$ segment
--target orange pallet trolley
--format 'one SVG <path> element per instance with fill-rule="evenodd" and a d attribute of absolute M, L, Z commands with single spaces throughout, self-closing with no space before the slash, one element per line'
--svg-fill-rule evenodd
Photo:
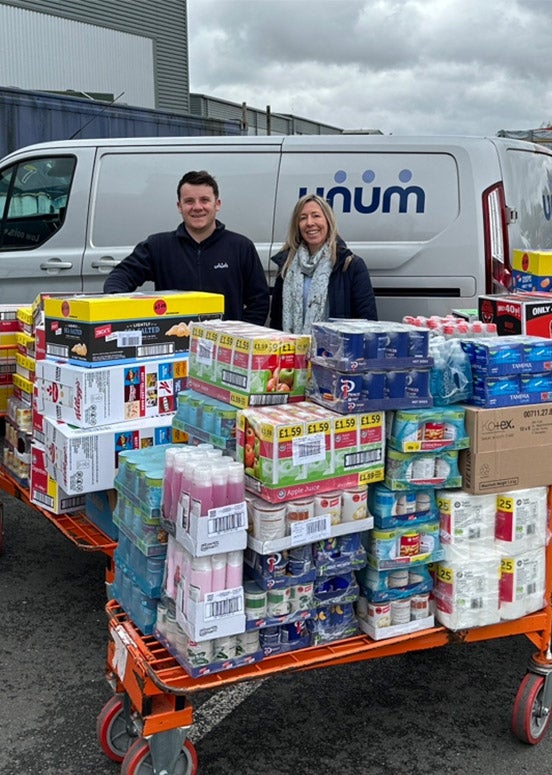
<path fill-rule="evenodd" d="M 102 748 L 109 758 L 122 763 L 121 775 L 143 775 L 163 772 L 169 775 L 195 775 L 198 766 L 195 748 L 187 736 L 193 721 L 192 695 L 204 690 L 211 690 L 238 682 L 266 678 L 279 672 L 311 670 L 455 644 L 471 643 L 524 634 L 536 647 L 514 701 L 511 724 L 513 734 L 526 744 L 536 744 L 541 740 L 549 725 L 552 700 L 552 664 L 551 641 L 552 619 L 552 542 L 546 550 L 546 601 L 544 609 L 517 619 L 460 631 L 452 631 L 441 626 L 379 641 L 364 635 L 268 657 L 254 664 L 197 678 L 191 678 L 181 665 L 153 635 L 144 636 L 115 600 L 109 601 L 106 607 L 109 633 L 106 677 L 115 692 L 97 718 L 97 735 Z"/>
<path fill-rule="evenodd" d="M 87 519 L 84 514 L 79 512 L 68 514 L 54 514 L 30 501 L 28 490 L 24 488 L 12 477 L 4 469 L 0 469 L 0 489 L 21 501 L 26 505 L 40 513 L 58 528 L 60 532 L 80 549 L 84 551 L 103 552 L 107 557 L 106 572 L 106 582 L 110 583 L 113 579 L 113 553 L 118 543 L 109 537 Z"/>

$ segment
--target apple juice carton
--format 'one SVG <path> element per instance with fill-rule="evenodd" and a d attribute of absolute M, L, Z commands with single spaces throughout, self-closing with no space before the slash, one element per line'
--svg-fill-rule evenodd
<path fill-rule="evenodd" d="M 324 491 L 340 486 L 353 486 L 383 479 L 384 413 L 338 415 L 323 407 L 307 402 L 300 402 L 295 404 L 244 409 L 237 412 L 237 459 L 244 464 L 248 489 L 259 493 L 267 500 L 284 500 L 301 495 Z"/>
<path fill-rule="evenodd" d="M 311 337 L 291 335 L 263 327 L 238 321 L 209 321 L 193 324 L 191 331 L 189 374 L 191 387 L 214 398 L 242 406 L 251 404 L 278 403 L 302 400 L 305 395 L 307 376 L 307 356 Z"/>

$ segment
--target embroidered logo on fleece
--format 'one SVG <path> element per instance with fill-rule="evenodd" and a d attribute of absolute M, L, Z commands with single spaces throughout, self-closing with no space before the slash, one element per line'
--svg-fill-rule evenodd
<path fill-rule="evenodd" d="M 230 267 L 229 266 L 227 262 L 220 262 L 212 267 L 214 268 L 212 269 L 227 269 Z"/>

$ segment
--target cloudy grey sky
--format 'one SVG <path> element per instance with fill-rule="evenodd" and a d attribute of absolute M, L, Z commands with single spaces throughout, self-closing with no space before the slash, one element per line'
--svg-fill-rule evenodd
<path fill-rule="evenodd" d="M 499 129 L 529 129 L 552 123 L 552 0 L 188 0 L 190 90 L 261 109 L 269 105 L 273 113 L 288 113 L 347 129 L 379 129 L 386 134 L 496 134 Z"/>

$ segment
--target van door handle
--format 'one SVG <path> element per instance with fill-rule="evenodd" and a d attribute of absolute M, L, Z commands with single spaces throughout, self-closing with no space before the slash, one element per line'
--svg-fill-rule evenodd
<path fill-rule="evenodd" d="M 91 262 L 91 267 L 95 269 L 108 269 L 110 270 L 119 264 L 120 260 L 115 258 L 111 256 L 102 256 L 96 261 Z"/>
<path fill-rule="evenodd" d="M 52 258 L 47 261 L 40 264 L 40 268 L 47 271 L 52 269 L 57 270 L 73 269 L 73 262 L 62 261 L 60 258 Z"/>

